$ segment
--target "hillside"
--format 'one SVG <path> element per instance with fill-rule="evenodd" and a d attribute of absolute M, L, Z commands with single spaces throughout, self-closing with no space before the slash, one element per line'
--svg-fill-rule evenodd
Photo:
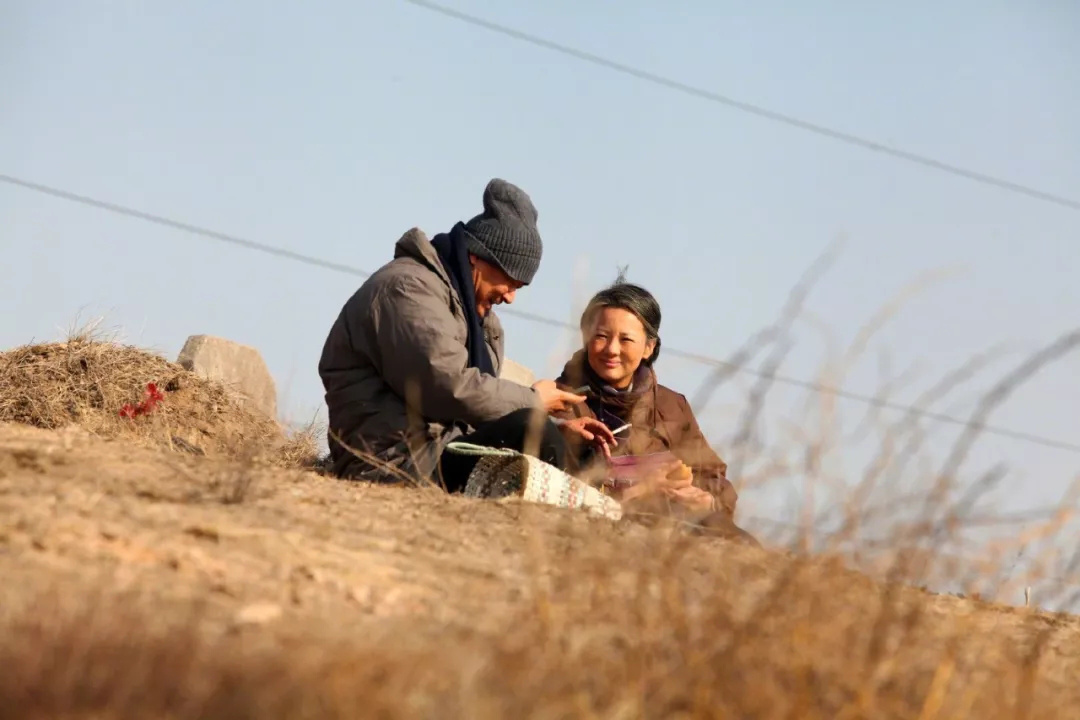
<path fill-rule="evenodd" d="M 1074 717 L 1080 694 L 1080 623 L 1076 618 L 1024 611 L 875 582 L 832 561 L 803 559 L 726 542 L 519 503 L 470 501 L 427 490 L 368 486 L 331 480 L 275 453 L 231 452 L 224 443 L 198 454 L 152 438 L 173 437 L 185 416 L 175 409 L 162 435 L 86 426 L 74 416 L 47 429 L 26 421 L 0 423 L 0 661 L 0 718 L 527 717 L 753 717 L 757 718 Z M 99 420 L 148 379 L 133 375 L 128 389 L 101 404 Z M 0 398 L 11 395 L 9 371 Z"/>

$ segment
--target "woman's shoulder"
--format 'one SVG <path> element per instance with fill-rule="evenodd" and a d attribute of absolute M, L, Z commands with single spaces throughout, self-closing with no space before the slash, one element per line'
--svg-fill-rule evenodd
<path fill-rule="evenodd" d="M 681 442 L 685 440 L 691 435 L 696 435 L 699 431 L 695 431 L 698 425 L 696 417 L 689 401 L 684 394 L 664 385 L 656 383 L 656 409 L 659 416 L 673 439 L 682 438 L 675 442 Z"/>
<path fill-rule="evenodd" d="M 689 402 L 685 395 L 661 383 L 656 383 L 657 403 L 676 404 L 689 408 Z"/>
<path fill-rule="evenodd" d="M 584 359 L 580 350 L 571 356 L 564 365 L 560 374 L 555 380 L 556 385 L 561 389 L 567 390 L 579 387 L 585 383 L 584 374 Z"/>
<path fill-rule="evenodd" d="M 694 413 L 688 400 L 685 395 L 669 387 L 657 382 L 656 387 L 656 397 L 655 401 L 658 413 L 663 417 L 671 421 L 683 422 L 694 417 Z"/>

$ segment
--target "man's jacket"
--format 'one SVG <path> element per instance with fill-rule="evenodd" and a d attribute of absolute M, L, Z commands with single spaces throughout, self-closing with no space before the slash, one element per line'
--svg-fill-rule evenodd
<path fill-rule="evenodd" d="M 335 474 L 374 480 L 391 480 L 400 475 L 433 478 L 439 454 L 448 442 L 484 422 L 494 420 L 515 410 L 537 406 L 538 398 L 532 389 L 467 368 L 467 326 L 463 305 L 427 236 L 416 227 L 404 234 L 395 246 L 394 259 L 374 273 L 345 304 L 328 335 L 319 364 L 329 415 L 328 440 Z M 502 325 L 492 310 L 484 320 L 485 339 L 497 374 L 505 357 Z M 368 460 L 362 460 L 336 441 L 335 436 Z"/>

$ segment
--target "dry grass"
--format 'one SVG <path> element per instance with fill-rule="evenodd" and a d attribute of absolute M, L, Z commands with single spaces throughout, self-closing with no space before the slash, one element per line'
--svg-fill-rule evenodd
<path fill-rule="evenodd" d="M 143 349 L 100 341 L 83 334 L 61 343 L 31 345 L 0 353 L 0 421 L 14 422 L 52 430 L 75 424 L 103 438 L 118 438 L 199 455 L 260 458 L 287 467 L 311 466 L 317 459 L 317 443 L 314 429 L 285 436 L 277 421 L 240 405 L 222 385 L 203 378 Z M 164 400 L 147 414 L 133 418 L 121 417 L 121 408 L 141 402 L 151 382 L 164 394 Z"/>
<path fill-rule="evenodd" d="M 336 481 L 314 474 L 248 467 L 254 490 L 233 505 L 226 492 L 244 464 L 103 442 L 86 434 L 50 433 L 0 426 L 0 572 L 6 579 L 0 597 L 0 718 L 490 717 L 1069 718 L 1080 701 L 1080 622 L 1076 618 L 927 593 L 900 583 L 878 583 L 830 558 L 811 558 L 685 535 L 675 526 L 614 523 L 521 503 L 473 502 L 428 490 L 371 486 Z M 251 608 L 269 603 L 277 611 L 249 622 Z"/>

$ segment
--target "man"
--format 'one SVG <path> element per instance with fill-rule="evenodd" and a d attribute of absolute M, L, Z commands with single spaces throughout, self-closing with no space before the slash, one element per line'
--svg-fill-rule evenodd
<path fill-rule="evenodd" d="M 531 283 L 540 265 L 543 246 L 537 226 L 538 213 L 527 193 L 498 177 L 486 184 L 482 213 L 429 240 L 417 227 L 407 232 L 396 242 L 394 259 L 374 273 L 344 305 L 325 342 L 319 368 L 328 408 L 332 471 L 339 476 L 378 481 L 408 478 L 440 479 L 450 491 L 463 489 L 475 459 L 442 452 L 455 439 L 493 447 L 512 447 L 564 468 L 567 456 L 562 433 L 545 415 L 584 401 L 584 397 L 559 390 L 553 380 L 541 380 L 529 388 L 498 377 L 504 357 L 503 331 L 493 307 L 514 301 L 517 291 Z M 603 424 L 578 423 L 561 429 L 595 442 L 615 442 Z"/>

